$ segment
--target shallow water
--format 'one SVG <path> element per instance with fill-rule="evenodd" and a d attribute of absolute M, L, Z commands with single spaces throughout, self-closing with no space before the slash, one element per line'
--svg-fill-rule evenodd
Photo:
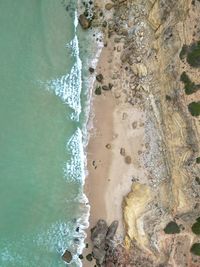
<path fill-rule="evenodd" d="M 64 98 L 61 92 L 63 88 L 72 94 L 70 81 L 73 67 L 79 55 L 75 53 L 71 56 L 73 49 L 72 45 L 67 45 L 75 36 L 74 15 L 74 4 L 68 13 L 65 8 L 71 1 L 47 0 L 40 1 L 22 0 L 17 1 L 7 0 L 0 0 L 0 34 L 1 38 L 0 47 L 0 120 L 1 129 L 0 134 L 0 212 L 1 216 L 0 225 L 0 267 L 24 266 L 31 267 L 54 267 L 65 266 L 60 256 L 67 247 L 75 254 L 80 243 L 73 240 L 77 237 L 83 241 L 83 233 L 77 233 L 76 228 L 79 223 L 78 217 L 85 212 L 85 205 L 80 205 L 80 199 L 82 195 L 83 153 L 81 133 L 79 129 L 83 125 L 79 122 L 80 104 L 80 98 L 76 103 L 79 107 L 71 103 L 73 99 L 69 95 Z M 73 78 L 76 87 L 80 85 L 80 69 Z M 87 97 L 83 93 L 82 100 L 82 106 Z M 85 115 L 81 113 L 81 122 L 85 120 Z M 76 94 L 77 99 L 80 93 L 77 87 Z M 73 264 L 69 266 L 79 266 L 81 263 Z"/>

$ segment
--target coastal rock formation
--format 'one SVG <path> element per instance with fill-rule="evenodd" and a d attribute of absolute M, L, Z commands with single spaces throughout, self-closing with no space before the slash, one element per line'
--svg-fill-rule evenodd
<path fill-rule="evenodd" d="M 118 225 L 118 221 L 113 221 L 109 228 L 105 220 L 99 220 L 95 226 L 95 227 L 91 229 L 91 238 L 93 246 L 92 253 L 93 256 L 96 260 L 98 264 L 103 264 L 105 260 L 106 255 L 109 253 L 110 249 L 112 250 L 114 246 L 113 241 Z"/>

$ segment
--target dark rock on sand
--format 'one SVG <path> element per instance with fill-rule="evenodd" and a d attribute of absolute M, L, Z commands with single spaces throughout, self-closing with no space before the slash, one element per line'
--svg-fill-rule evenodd
<path fill-rule="evenodd" d="M 97 88 L 96 86 L 95 93 L 97 95 L 101 95 L 101 87 L 99 85 Z"/>
<path fill-rule="evenodd" d="M 62 256 L 62 258 L 65 262 L 70 263 L 72 259 L 72 255 L 70 251 L 66 250 Z"/>
<path fill-rule="evenodd" d="M 110 88 L 106 85 L 103 85 L 102 88 L 103 90 L 108 91 L 109 89 Z"/>
<path fill-rule="evenodd" d="M 112 89 L 113 85 L 112 83 L 109 83 L 108 86 L 110 90 Z"/>
<path fill-rule="evenodd" d="M 84 14 L 81 14 L 79 17 L 79 22 L 83 29 L 88 29 L 91 25 L 91 23 Z"/>
<path fill-rule="evenodd" d="M 103 78 L 103 75 L 102 74 L 98 74 L 96 77 L 96 79 L 98 82 L 102 82 Z"/>
<path fill-rule="evenodd" d="M 132 161 L 130 156 L 126 156 L 125 159 L 125 163 L 127 164 L 131 164 L 131 160 Z"/>
<path fill-rule="evenodd" d="M 106 148 L 109 149 L 111 149 L 111 144 L 106 144 Z"/>
<path fill-rule="evenodd" d="M 121 148 L 120 150 L 120 154 L 123 156 L 125 156 L 125 148 Z"/>
<path fill-rule="evenodd" d="M 82 254 L 80 256 L 79 254 L 79 259 L 83 260 L 82 259 L 84 258 Z"/>
<path fill-rule="evenodd" d="M 91 67 L 89 67 L 89 71 L 91 74 L 94 73 L 95 69 Z"/>
<path fill-rule="evenodd" d="M 88 261 L 92 261 L 93 259 L 93 258 L 92 254 L 88 254 L 86 257 L 86 258 Z"/>

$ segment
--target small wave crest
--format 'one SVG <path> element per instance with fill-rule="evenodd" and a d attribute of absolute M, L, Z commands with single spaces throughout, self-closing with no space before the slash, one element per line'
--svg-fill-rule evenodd
<path fill-rule="evenodd" d="M 80 129 L 78 128 L 75 132 L 70 139 L 67 144 L 67 149 L 69 153 L 70 151 L 71 156 L 70 160 L 67 162 L 64 168 L 64 172 L 65 176 L 68 180 L 79 181 L 83 184 L 84 182 L 84 154 L 82 138 L 82 133 Z"/>

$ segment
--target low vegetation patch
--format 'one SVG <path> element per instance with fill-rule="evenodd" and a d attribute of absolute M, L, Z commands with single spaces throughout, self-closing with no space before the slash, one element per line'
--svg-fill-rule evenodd
<path fill-rule="evenodd" d="M 196 159 L 196 163 L 199 164 L 200 162 L 200 157 L 197 157 Z"/>
<path fill-rule="evenodd" d="M 183 45 L 183 46 L 180 52 L 179 56 L 182 61 L 185 57 L 186 57 L 188 49 L 188 46 L 187 45 Z"/>
<path fill-rule="evenodd" d="M 196 220 L 196 221 L 192 226 L 192 232 L 197 235 L 200 235 L 200 218 L 199 216 Z"/>
<path fill-rule="evenodd" d="M 171 222 L 168 223 L 164 229 L 164 232 L 167 234 L 176 234 L 180 233 L 180 229 L 176 222 L 171 221 Z"/>
<path fill-rule="evenodd" d="M 192 254 L 193 253 L 195 255 L 200 256 L 200 243 L 194 243 L 191 248 L 190 250 Z"/>
<path fill-rule="evenodd" d="M 199 41 L 195 43 L 190 46 L 188 50 L 187 57 L 187 61 L 192 67 L 196 68 L 200 67 L 200 41 Z"/>
<path fill-rule="evenodd" d="M 183 60 L 186 58 L 187 61 L 189 65 L 195 68 L 199 68 L 200 66 L 200 41 L 194 43 L 189 46 L 188 46 L 184 44 L 179 54 L 180 59 Z"/>
<path fill-rule="evenodd" d="M 184 84 L 185 93 L 188 95 L 189 95 L 193 93 L 194 93 L 199 90 L 200 86 L 200 85 L 196 85 L 195 83 L 191 81 L 189 77 L 186 73 L 185 70 L 181 75 L 180 79 Z"/>
<path fill-rule="evenodd" d="M 192 116 L 199 116 L 200 114 L 200 101 L 198 102 L 193 102 L 188 105 L 188 109 Z"/>

